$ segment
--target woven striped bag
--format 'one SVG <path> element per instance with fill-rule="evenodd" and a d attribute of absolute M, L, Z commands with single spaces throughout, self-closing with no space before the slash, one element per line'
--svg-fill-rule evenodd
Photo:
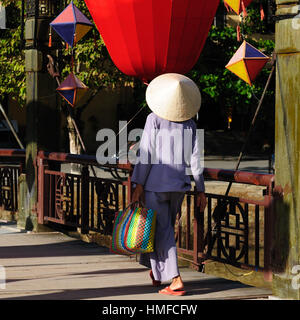
<path fill-rule="evenodd" d="M 128 225 L 128 230 L 126 233 L 125 245 L 127 249 L 133 251 L 137 253 L 149 253 L 154 251 L 154 243 L 156 223 L 156 212 L 151 209 L 147 209 L 143 207 L 139 207 L 134 210 L 131 216 L 130 221 Z"/>
<path fill-rule="evenodd" d="M 113 253 L 125 255 L 130 255 L 134 254 L 134 253 L 126 248 L 124 243 L 125 237 L 126 226 L 128 225 L 128 222 L 132 214 L 132 211 L 130 207 L 127 207 L 125 210 L 117 212 L 115 215 L 115 217 L 112 236 L 111 246 L 111 250 Z"/>
<path fill-rule="evenodd" d="M 115 253 L 129 255 L 141 253 L 148 253 L 154 251 L 154 243 L 156 223 L 156 212 L 151 209 L 147 209 L 142 206 L 131 208 L 132 204 L 131 204 L 123 211 L 121 211 L 116 214 L 113 230 L 111 246 L 111 251 Z"/>

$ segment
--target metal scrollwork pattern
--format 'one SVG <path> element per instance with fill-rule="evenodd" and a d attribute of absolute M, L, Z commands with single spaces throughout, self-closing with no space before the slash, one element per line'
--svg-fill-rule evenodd
<path fill-rule="evenodd" d="M 8 167 L 3 167 L 5 168 L 0 168 L 0 188 L 1 186 L 0 202 L 6 211 L 7 210 L 13 211 L 13 190 L 14 180 L 13 169 Z"/>
<path fill-rule="evenodd" d="M 248 215 L 247 204 L 244 209 L 240 203 L 231 202 L 228 207 L 230 207 L 225 216 L 218 225 L 217 232 L 219 236 L 218 239 L 218 246 L 219 256 L 220 252 L 228 262 L 232 264 L 237 264 L 243 257 L 246 261 L 244 262 L 247 263 L 248 243 Z"/>
<path fill-rule="evenodd" d="M 63 177 L 59 177 L 56 183 L 55 194 L 55 207 L 56 215 L 57 215 L 59 219 L 64 220 L 73 213 L 73 208 L 72 195 L 73 191 L 72 187 L 71 180 L 70 178 L 66 176 L 61 176 Z"/>
<path fill-rule="evenodd" d="M 209 221 L 208 223 L 211 233 L 209 244 L 208 256 L 210 256 L 217 260 L 225 262 L 234 265 L 238 265 L 242 263 L 248 264 L 248 254 L 249 250 L 248 241 L 249 230 L 248 219 L 249 211 L 247 202 L 243 205 L 235 198 L 229 197 L 225 199 L 225 198 L 218 196 L 216 205 L 213 212 L 210 209 L 208 213 Z M 209 195 L 209 207 L 212 208 L 212 195 Z"/>
<path fill-rule="evenodd" d="M 95 189 L 97 196 L 97 227 L 105 234 L 111 234 L 113 226 L 113 222 L 115 213 L 118 209 L 118 184 L 115 184 L 109 181 L 103 181 L 97 180 L 95 184 Z"/>

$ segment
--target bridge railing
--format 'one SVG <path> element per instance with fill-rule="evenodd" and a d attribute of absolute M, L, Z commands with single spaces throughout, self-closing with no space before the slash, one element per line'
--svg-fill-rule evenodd
<path fill-rule="evenodd" d="M 76 227 L 81 229 L 81 233 L 86 234 L 93 231 L 108 235 L 111 234 L 115 213 L 119 210 L 124 209 L 130 201 L 131 195 L 131 188 L 130 173 L 132 169 L 130 165 L 99 165 L 95 157 L 84 155 L 76 155 L 60 153 L 48 153 L 40 151 L 37 158 L 38 182 L 38 221 L 41 225 L 50 221 L 65 225 Z M 50 167 L 68 163 L 75 163 L 81 165 L 81 173 L 77 174 L 62 172 L 58 166 L 58 170 Z M 98 172 L 101 177 L 91 175 L 90 167 L 93 166 L 92 172 Z"/>
<path fill-rule="evenodd" d="M 232 182 L 241 186 L 240 193 L 244 196 L 226 196 L 216 192 L 206 192 L 208 205 L 205 212 L 200 212 L 196 204 L 197 193 L 195 189 L 187 193 L 179 217 L 179 222 L 176 227 L 178 243 L 179 258 L 191 262 L 195 268 L 200 268 L 206 259 L 214 260 L 242 268 L 264 272 L 266 281 L 271 279 L 271 247 L 273 204 L 274 174 L 260 174 L 251 172 L 204 168 L 205 181 Z M 254 186 L 255 194 L 262 193 L 260 197 L 249 196 L 242 188 L 246 185 Z"/>
<path fill-rule="evenodd" d="M 205 168 L 204 173 L 205 180 L 218 182 L 240 184 L 243 191 L 245 185 L 256 187 L 263 193 L 258 201 L 244 192 L 242 197 L 232 194 L 228 196 L 212 190 L 207 193 L 208 204 L 205 212 L 199 212 L 196 203 L 197 193 L 195 189 L 186 193 L 176 226 L 176 233 L 179 258 L 190 262 L 194 267 L 199 269 L 207 258 L 242 268 L 265 272 L 266 278 L 271 276 L 270 259 L 272 228 L 274 175 L 248 172 Z M 130 177 L 132 170 L 131 165 L 99 165 L 94 156 L 59 153 L 50 153 L 39 151 L 36 160 L 36 166 L 38 190 L 38 203 L 37 208 L 38 220 L 39 224 L 46 224 L 50 222 L 80 228 L 82 234 L 94 232 L 106 235 L 111 235 L 115 212 L 123 209 L 130 203 L 132 188 Z M 0 150 L 0 204 L 4 210 L 17 211 L 18 177 L 24 170 L 25 150 Z M 80 163 L 82 169 L 80 173 L 71 173 L 61 170 L 62 164 Z M 96 169 L 97 175 L 92 174 Z M 95 170 L 90 170 L 92 165 Z"/>
<path fill-rule="evenodd" d="M 19 149 L 0 149 L 0 210 L 1 212 L 5 211 L 13 214 L 18 211 L 18 183 L 20 174 L 24 172 L 25 156 L 25 150 Z"/>

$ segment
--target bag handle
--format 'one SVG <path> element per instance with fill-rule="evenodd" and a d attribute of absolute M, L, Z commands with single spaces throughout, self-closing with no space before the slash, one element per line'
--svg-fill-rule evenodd
<path fill-rule="evenodd" d="M 125 211 L 130 207 L 132 207 L 134 205 L 135 208 L 137 204 L 138 205 L 143 208 L 146 208 L 144 203 L 142 202 L 144 201 L 135 201 L 128 204 L 128 206 L 123 210 Z"/>

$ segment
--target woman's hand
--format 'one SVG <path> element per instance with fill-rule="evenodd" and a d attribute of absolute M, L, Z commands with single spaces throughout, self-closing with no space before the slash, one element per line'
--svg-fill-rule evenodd
<path fill-rule="evenodd" d="M 144 189 L 142 185 L 138 184 L 137 185 L 132 195 L 132 199 L 131 202 L 140 202 L 140 201 L 144 203 L 145 202 L 144 199 Z"/>
<path fill-rule="evenodd" d="M 200 212 L 204 212 L 205 208 L 206 208 L 207 202 L 206 196 L 204 192 L 199 192 L 197 196 L 197 208 L 198 206 L 200 208 Z"/>

